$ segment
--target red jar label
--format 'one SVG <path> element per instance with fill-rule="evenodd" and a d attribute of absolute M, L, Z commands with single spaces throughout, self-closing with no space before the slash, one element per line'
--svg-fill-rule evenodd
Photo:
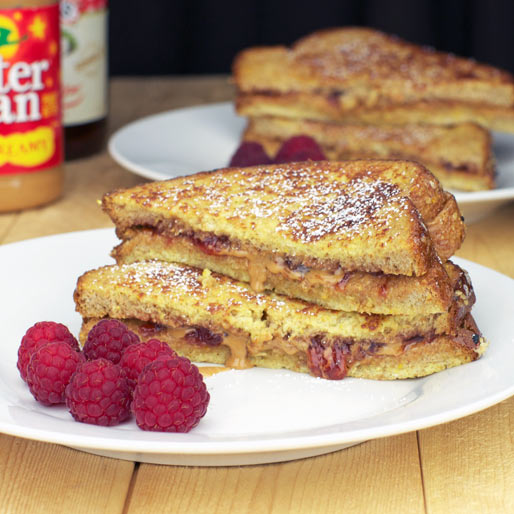
<path fill-rule="evenodd" d="M 62 162 L 62 140 L 60 88 L 59 15 L 58 4 L 41 8 L 0 10 L 0 175 L 32 172 L 56 166 Z"/>

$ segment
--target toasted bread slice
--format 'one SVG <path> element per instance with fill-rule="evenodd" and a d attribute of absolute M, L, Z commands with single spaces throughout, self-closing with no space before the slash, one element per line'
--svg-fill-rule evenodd
<path fill-rule="evenodd" d="M 219 254 L 208 252 L 189 237 L 178 236 L 172 237 L 163 235 L 149 229 L 137 229 L 133 236 L 115 248 L 112 253 L 118 264 L 126 264 L 140 261 L 153 260 L 181 263 L 203 269 L 207 268 L 237 280 L 249 283 L 254 290 L 268 290 L 324 306 L 330 309 L 380 314 L 407 314 L 411 315 L 446 312 L 450 306 L 457 277 L 450 262 L 443 267 L 437 259 L 427 273 L 419 277 L 411 277 L 362 272 L 358 271 L 329 273 L 318 270 L 308 270 L 303 264 L 296 267 L 294 262 L 275 258 L 270 260 L 263 256 L 259 260 L 262 272 L 258 273 L 248 267 L 248 260 L 245 256 Z"/>
<path fill-rule="evenodd" d="M 79 278 L 74 296 L 77 310 L 85 320 L 81 340 L 94 322 L 106 317 L 124 320 L 145 338 L 158 337 L 165 340 L 177 350 L 196 360 L 204 360 L 241 368 L 257 365 L 287 368 L 329 378 L 344 378 L 354 368 L 368 378 L 396 378 L 423 375 L 443 368 L 413 364 L 412 369 L 399 372 L 399 368 L 412 357 L 411 349 L 426 346 L 429 350 L 437 348 L 436 359 L 445 367 L 472 360 L 480 355 L 484 344 L 477 329 L 463 329 L 463 324 L 468 323 L 470 305 L 462 302 L 454 310 L 455 315 L 449 333 L 445 333 L 449 316 L 382 316 L 334 311 L 279 295 L 254 293 L 247 285 L 217 274 L 185 266 L 154 261 L 108 266 L 87 272 Z M 423 352 L 419 350 L 418 358 L 422 358 Z"/>
<path fill-rule="evenodd" d="M 405 104 L 422 101 L 450 101 L 469 105 L 502 107 L 508 109 L 514 108 L 514 79 L 509 73 L 477 62 L 415 45 L 375 30 L 366 28 L 340 28 L 316 32 L 296 42 L 291 48 L 281 47 L 261 47 L 244 50 L 236 57 L 233 67 L 234 80 L 239 90 L 244 93 L 263 93 L 315 92 L 333 96 L 343 110 L 350 110 L 360 106 L 370 107 Z"/>
<path fill-rule="evenodd" d="M 464 226 L 453 197 L 444 192 L 435 177 L 419 164 L 403 161 L 349 161 L 345 162 L 298 163 L 244 168 L 229 168 L 140 186 L 107 194 L 103 199 L 103 207 L 116 225 L 118 236 L 128 240 L 138 228 L 146 227 L 168 236 L 188 236 L 208 253 L 244 256 L 259 267 L 258 259 L 264 257 L 289 259 L 308 267 L 324 271 L 361 271 L 418 276 L 425 274 L 434 263 L 434 248 L 444 260 L 459 247 L 464 235 Z M 426 226 L 439 225 L 441 213 L 446 212 L 450 219 L 445 219 L 445 231 L 435 231 L 444 241 L 431 240 Z"/>
<path fill-rule="evenodd" d="M 446 126 L 409 124 L 403 126 L 387 125 L 377 126 L 273 117 L 250 118 L 243 140 L 259 142 L 271 156 L 275 155 L 285 140 L 297 135 L 308 135 L 316 140 L 330 160 L 340 160 L 362 158 L 393 159 L 397 158 L 415 160 L 426 166 L 440 181 L 445 188 L 474 191 L 494 188 L 494 163 L 489 132 L 478 125 L 469 123 Z"/>
<path fill-rule="evenodd" d="M 321 92 L 298 92 L 276 93 L 268 91 L 257 93 L 240 93 L 236 99 L 236 110 L 241 116 L 257 117 L 270 116 L 361 124 L 380 125 L 428 124 L 439 125 L 449 125 L 468 122 L 478 124 L 491 130 L 514 133 L 514 108 L 460 103 L 456 101 L 432 100 L 424 100 L 403 104 L 396 104 L 369 107 L 359 105 L 351 108 L 344 106 L 344 97 L 337 94 L 328 95 Z"/>

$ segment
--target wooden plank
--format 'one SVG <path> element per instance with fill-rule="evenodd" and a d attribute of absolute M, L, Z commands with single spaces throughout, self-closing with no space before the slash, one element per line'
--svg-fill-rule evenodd
<path fill-rule="evenodd" d="M 56 445 L 21 439 L 0 434 L 0 509 L 1 513 L 75 514 L 106 513 L 113 514 L 123 512 L 125 502 L 135 463 L 100 457 Z"/>
<path fill-rule="evenodd" d="M 462 247 L 457 254 L 457 255 L 492 268 L 500 272 L 508 275 L 514 278 L 514 203 L 510 203 L 496 211 L 493 215 L 467 227 L 467 235 Z"/>
<path fill-rule="evenodd" d="M 421 460 L 427 508 L 427 512 L 431 514 L 461 513 L 466 514 L 474 512 L 487 513 L 514 513 L 514 397 L 500 404 L 472 416 L 419 432 Z"/>
<path fill-rule="evenodd" d="M 132 494 L 127 506 L 127 514 L 174 512 L 217 513 L 237 512 L 266 513 L 284 512 L 305 513 L 378 513 L 382 514 L 403 512 L 424 513 L 424 506 L 416 436 L 412 433 L 401 436 L 367 442 L 344 450 L 323 456 L 285 463 L 254 466 L 223 468 L 201 468 L 169 467 L 141 464 L 137 474 Z"/>
<path fill-rule="evenodd" d="M 0 244 L 2 244 L 4 239 L 11 230 L 13 226 L 18 215 L 17 213 L 10 213 L 8 214 L 0 214 Z"/>

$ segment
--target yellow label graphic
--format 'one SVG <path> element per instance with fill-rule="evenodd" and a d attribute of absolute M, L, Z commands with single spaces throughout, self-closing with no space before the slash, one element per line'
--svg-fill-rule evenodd
<path fill-rule="evenodd" d="M 11 59 L 16 53 L 21 41 L 19 32 L 16 23 L 8 17 L 0 14 L 0 55 L 5 59 Z"/>
<path fill-rule="evenodd" d="M 55 147 L 54 131 L 48 127 L 42 127 L 23 133 L 15 133 L 5 136 L 0 136 L 0 166 L 8 163 L 19 166 L 30 167 L 38 166 L 46 162 L 54 155 Z"/>

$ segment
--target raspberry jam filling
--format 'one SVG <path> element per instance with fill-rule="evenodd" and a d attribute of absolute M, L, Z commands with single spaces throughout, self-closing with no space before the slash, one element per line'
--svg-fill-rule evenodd
<path fill-rule="evenodd" d="M 171 332 L 171 335 L 176 339 L 183 339 L 189 343 L 193 344 L 211 346 L 219 346 L 223 341 L 224 335 L 212 332 L 210 329 L 200 326 L 191 326 L 176 328 L 171 328 L 158 323 L 148 322 L 138 324 L 138 330 L 144 338 L 155 336 L 164 332 Z"/>
<path fill-rule="evenodd" d="M 199 326 L 194 326 L 187 332 L 184 337 L 186 341 L 195 344 L 204 344 L 208 346 L 218 346 L 223 342 L 224 336 L 221 334 L 214 333 L 207 328 Z"/>
<path fill-rule="evenodd" d="M 331 287 L 335 287 L 344 279 L 344 286 L 354 273 L 342 270 L 337 264 L 321 263 L 317 266 L 312 263 L 306 263 L 300 257 L 272 255 L 254 248 L 247 249 L 237 242 L 232 241 L 229 237 L 224 235 L 220 236 L 211 233 L 207 234 L 201 234 L 193 232 L 185 232 L 175 233 L 175 230 L 167 230 L 162 226 L 156 227 L 149 225 L 136 225 L 136 230 L 147 230 L 167 238 L 172 245 L 175 238 L 186 240 L 205 254 L 211 256 L 225 256 L 246 259 L 248 272 L 250 276 L 250 285 L 255 292 L 263 292 L 267 274 L 278 274 L 287 279 L 298 281 L 307 280 L 313 284 L 321 284 Z"/>
<path fill-rule="evenodd" d="M 315 376 L 332 380 L 339 380 L 346 377 L 348 370 L 350 352 L 348 344 L 342 343 L 335 343 L 330 346 L 325 344 L 318 338 L 313 338 L 308 350 L 307 355 L 308 366 L 312 374 Z"/>
<path fill-rule="evenodd" d="M 344 378 L 354 363 L 370 357 L 398 357 L 416 346 L 429 344 L 438 337 L 433 333 L 411 335 L 400 342 L 386 343 L 369 340 L 359 340 L 349 337 L 340 337 L 318 334 L 307 339 L 285 337 L 259 343 L 252 341 L 249 335 L 238 335 L 224 331 L 215 331 L 199 325 L 179 327 L 175 328 L 149 322 L 142 323 L 135 320 L 127 320 L 137 324 L 137 330 L 142 334 L 159 333 L 159 337 L 172 346 L 182 343 L 207 348 L 215 348 L 223 345 L 231 349 L 224 365 L 237 369 L 245 369 L 253 366 L 249 357 L 253 355 L 262 355 L 275 352 L 287 355 L 304 355 L 305 362 L 312 375 L 333 380 L 338 380 Z M 475 348 L 478 331 L 474 332 L 471 327 L 466 325 L 457 332 L 456 340 L 462 345 Z"/>
<path fill-rule="evenodd" d="M 202 237 L 200 236 L 194 235 L 190 237 L 190 241 L 203 252 L 209 255 L 222 255 L 231 250 L 232 246 L 228 237 L 229 236 L 218 236 L 214 234 L 209 234 Z"/>

